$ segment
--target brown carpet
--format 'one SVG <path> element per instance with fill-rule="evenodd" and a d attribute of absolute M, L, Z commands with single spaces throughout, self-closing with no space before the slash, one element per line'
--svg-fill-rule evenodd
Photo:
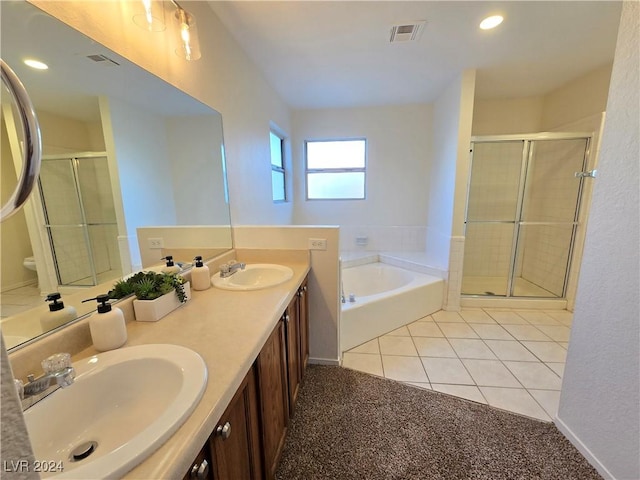
<path fill-rule="evenodd" d="M 277 480 L 304 479 L 358 480 L 463 479 L 538 479 L 579 480 L 602 479 L 598 474 L 553 424 L 539 421 L 447 395 L 338 367 L 310 366 L 305 376 L 276 476 Z"/>

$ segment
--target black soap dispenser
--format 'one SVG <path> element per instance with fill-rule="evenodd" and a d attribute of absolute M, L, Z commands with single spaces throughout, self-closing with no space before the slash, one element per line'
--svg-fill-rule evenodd
<path fill-rule="evenodd" d="M 40 324 L 43 332 L 49 331 L 77 318 L 77 310 L 72 306 L 65 307 L 61 299 L 61 294 L 57 292 L 49 294 L 44 301 L 50 302 L 49 307 L 49 311 L 42 316 L 40 320 Z"/>

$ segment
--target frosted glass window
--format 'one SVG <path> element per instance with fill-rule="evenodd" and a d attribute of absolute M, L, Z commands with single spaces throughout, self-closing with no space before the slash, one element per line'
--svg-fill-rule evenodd
<path fill-rule="evenodd" d="M 272 172 L 272 197 L 274 202 L 282 202 L 286 201 L 286 174 L 284 166 L 284 151 L 283 147 L 284 141 L 281 137 L 272 131 L 271 130 L 270 135 L 271 168 Z"/>
<path fill-rule="evenodd" d="M 306 141 L 306 161 L 307 199 L 365 199 L 366 139 L 351 139 L 349 140 L 338 140 Z"/>

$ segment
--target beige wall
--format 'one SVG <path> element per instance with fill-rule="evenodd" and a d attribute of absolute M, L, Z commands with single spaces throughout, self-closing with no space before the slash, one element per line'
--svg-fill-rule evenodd
<path fill-rule="evenodd" d="M 0 242 L 2 263 L 0 261 L 0 292 L 38 281 L 36 272 L 28 270 L 23 266 L 23 258 L 33 255 L 27 228 L 24 211 L 21 210 L 3 223 L 0 229 L 1 237 Z M 16 187 L 17 177 L 12 159 L 12 155 L 6 131 L 6 126 L 3 115 L 0 127 L 1 167 L 1 180 L 0 189 L 3 205 Z"/>
<path fill-rule="evenodd" d="M 42 136 L 43 154 L 54 154 L 93 151 L 104 151 L 104 140 L 102 137 L 102 130 L 99 124 L 88 123 L 54 114 L 44 111 L 37 111 L 38 120 L 40 125 Z"/>
<path fill-rule="evenodd" d="M 605 111 L 612 65 L 608 63 L 560 87 L 541 96 L 505 99 L 476 99 L 474 103 L 473 126 L 472 135 L 494 135 L 532 133 L 553 130 L 558 127 Z"/>

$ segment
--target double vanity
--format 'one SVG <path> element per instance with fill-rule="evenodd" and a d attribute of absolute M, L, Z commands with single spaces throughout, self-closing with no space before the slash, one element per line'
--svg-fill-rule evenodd
<path fill-rule="evenodd" d="M 122 348 L 99 354 L 91 344 L 86 319 L 12 353 L 10 357 L 15 376 L 24 380 L 29 373 L 39 374 L 38 361 L 56 352 L 69 351 L 77 374 L 74 384 L 59 390 L 24 412 L 37 462 L 50 462 L 52 472 L 41 477 L 78 478 L 159 478 L 250 479 L 273 478 L 283 446 L 289 420 L 308 359 L 308 318 L 307 277 L 310 267 L 308 251 L 279 251 L 239 250 L 220 257 L 209 264 L 213 273 L 234 255 L 247 266 L 230 277 L 227 286 L 192 292 L 192 298 L 185 304 L 157 322 L 137 322 L 131 319 L 131 306 L 127 300 L 119 303 L 127 318 L 128 341 Z M 264 284 L 255 283 L 258 276 Z"/>

